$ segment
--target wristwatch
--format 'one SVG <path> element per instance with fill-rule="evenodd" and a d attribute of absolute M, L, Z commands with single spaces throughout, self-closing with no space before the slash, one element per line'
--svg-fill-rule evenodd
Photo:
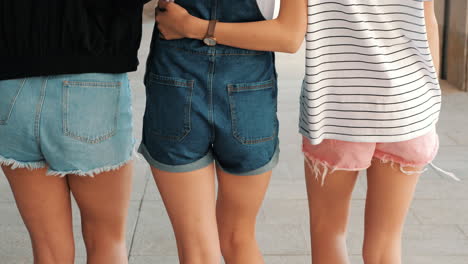
<path fill-rule="evenodd" d="M 203 43 L 204 41 L 205 45 L 210 46 L 212 47 L 217 45 L 217 41 L 214 35 L 217 22 L 219 21 L 215 20 L 210 20 L 209 23 L 208 31 L 206 35 L 203 40 Z"/>

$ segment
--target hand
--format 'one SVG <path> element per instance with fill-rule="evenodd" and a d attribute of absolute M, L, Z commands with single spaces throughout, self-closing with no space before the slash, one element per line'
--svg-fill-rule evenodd
<path fill-rule="evenodd" d="M 193 24 L 196 18 L 192 16 L 182 7 L 172 2 L 165 1 L 163 0 L 159 0 L 158 5 L 156 16 L 156 22 L 162 38 L 169 40 L 179 39 L 188 37 L 191 35 L 189 31 L 189 26 Z"/>

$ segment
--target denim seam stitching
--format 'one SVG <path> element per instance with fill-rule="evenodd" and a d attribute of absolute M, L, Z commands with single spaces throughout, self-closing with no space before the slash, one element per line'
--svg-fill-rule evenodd
<path fill-rule="evenodd" d="M 83 88 L 89 87 L 93 87 L 112 88 L 118 88 L 122 86 L 122 83 L 120 82 L 105 82 L 90 82 L 82 81 L 84 82 L 72 81 L 64 81 L 63 84 L 68 86 L 85 87 Z"/>
<path fill-rule="evenodd" d="M 23 80 L 16 93 L 16 94 L 13 99 L 9 106 L 9 108 L 8 113 L 4 120 L 0 120 L 0 125 L 4 125 L 7 124 L 7 123 L 10 118 L 13 111 L 13 109 L 16 103 L 17 99 L 23 88 L 26 82 L 26 79 L 23 79 Z"/>
<path fill-rule="evenodd" d="M 258 56 L 266 54 L 266 52 L 261 52 L 243 53 L 226 53 L 220 52 L 215 54 L 217 55 L 215 56 Z M 179 50 L 193 54 L 200 55 L 210 55 L 210 53 L 208 52 L 203 52 L 191 50 L 184 48 L 174 46 L 170 46 L 170 48 L 176 49 Z"/>
<path fill-rule="evenodd" d="M 114 116 L 114 128 L 109 131 L 105 132 L 102 136 L 92 138 L 90 137 L 86 137 L 80 136 L 75 133 L 71 132 L 68 127 L 69 100 L 70 82 L 64 81 L 63 84 L 65 91 L 63 95 L 64 100 L 63 104 L 63 110 L 65 110 L 63 113 L 63 127 L 65 136 L 73 138 L 77 140 L 91 144 L 97 144 L 112 137 L 116 135 L 118 123 L 118 115 L 120 103 L 120 89 L 116 89 L 122 87 L 121 82 L 119 82 L 121 86 L 109 86 L 109 87 L 117 90 L 117 97 L 116 108 Z M 91 87 L 89 86 L 81 86 L 84 87 Z M 71 85 L 74 86 L 76 85 Z"/>
<path fill-rule="evenodd" d="M 189 89 L 189 93 L 187 96 L 186 100 L 188 105 L 185 107 L 186 115 L 186 123 L 183 125 L 185 126 L 187 131 L 185 136 L 179 140 L 181 141 L 190 133 L 192 129 L 191 114 L 193 93 L 193 89 L 194 85 L 193 86 L 194 81 L 191 81 L 191 86 Z"/>
<path fill-rule="evenodd" d="M 237 89 L 235 88 L 233 89 L 240 90 L 250 90 L 256 88 L 272 88 L 272 84 L 267 84 L 263 85 L 252 86 L 244 87 L 237 87 Z"/>
<path fill-rule="evenodd" d="M 229 89 L 234 86 L 231 84 L 229 85 L 228 86 L 228 91 L 230 104 L 231 116 L 231 121 L 232 125 L 233 135 L 238 141 L 245 145 L 251 145 L 269 141 L 273 140 L 277 135 L 277 132 L 275 131 L 272 136 L 264 138 L 256 139 L 252 139 L 250 140 L 245 138 L 240 135 L 237 129 L 237 116 L 235 113 L 235 102 L 232 94 L 233 94 L 234 90 Z"/>
<path fill-rule="evenodd" d="M 189 93 L 188 94 L 185 98 L 186 101 L 184 107 L 184 113 L 185 111 L 184 120 L 184 130 L 183 134 L 179 136 L 163 135 L 155 130 L 151 129 L 151 132 L 157 136 L 157 137 L 169 140 L 176 141 L 180 142 L 188 136 L 192 129 L 191 120 L 191 110 L 192 100 L 193 94 L 194 82 L 195 81 L 192 80 L 188 81 L 189 86 L 180 87 L 189 89 Z"/>
<path fill-rule="evenodd" d="M 215 140 L 215 137 L 214 110 L 213 93 L 213 84 L 216 66 L 216 49 L 212 48 L 213 53 L 210 55 L 212 61 L 210 62 L 211 64 L 210 70 L 208 75 L 209 83 L 209 119 L 211 130 L 210 140 L 213 144 Z"/>
<path fill-rule="evenodd" d="M 182 80 L 178 80 L 162 76 L 154 74 L 151 74 L 151 76 L 149 82 L 153 82 L 157 84 L 165 85 L 169 85 L 173 86 L 182 87 L 193 88 L 194 84 L 194 81 L 192 80 L 186 81 Z"/>
<path fill-rule="evenodd" d="M 258 85 L 251 85 L 253 86 L 247 85 L 239 85 L 229 84 L 228 86 L 231 92 L 232 91 L 234 92 L 239 91 L 246 91 L 253 90 L 261 88 L 268 89 L 268 88 L 272 88 L 274 87 L 274 83 L 272 79 L 271 81 L 266 81 L 269 82 L 264 84 Z"/>
<path fill-rule="evenodd" d="M 217 12 L 218 4 L 218 0 L 213 0 L 213 8 L 214 8 L 212 12 L 212 16 L 214 16 L 210 19 L 214 20 L 218 19 L 217 14 L 218 16 Z"/>
<path fill-rule="evenodd" d="M 190 88 L 191 86 L 190 84 L 186 84 L 181 82 L 175 81 L 164 81 L 158 80 L 154 80 L 152 81 L 158 84 L 167 85 L 168 85 L 184 87 Z"/>
<path fill-rule="evenodd" d="M 40 100 L 37 105 L 36 107 L 35 124 L 34 129 L 35 127 L 35 135 L 38 146 L 40 146 L 40 125 L 42 110 L 45 98 L 46 92 L 46 88 L 48 84 L 49 77 L 47 77 L 42 83 Z"/>

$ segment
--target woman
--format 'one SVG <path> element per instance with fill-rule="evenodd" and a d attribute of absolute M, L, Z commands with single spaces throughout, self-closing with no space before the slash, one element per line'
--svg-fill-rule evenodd
<path fill-rule="evenodd" d="M 80 210 L 83 236 L 86 246 L 88 263 L 127 263 L 126 237 L 126 222 L 132 178 L 132 165 L 131 158 L 133 149 L 131 99 L 129 84 L 126 72 L 134 71 L 138 64 L 137 55 L 141 34 L 141 17 L 143 1 L 120 0 L 116 1 L 86 1 L 60 0 L 41 5 L 33 1 L 3 1 L 0 5 L 1 20 L 0 25 L 0 149 L 0 164 L 11 186 L 17 205 L 31 238 L 35 264 L 74 264 L 74 244 L 70 192 L 74 197 Z"/>
<path fill-rule="evenodd" d="M 279 19 L 260 23 L 228 24 L 219 24 L 214 34 L 220 44 L 258 50 L 291 51 L 296 49 L 295 40 L 306 31 L 296 23 L 309 5 L 309 22 L 307 40 L 307 70 L 301 98 L 301 121 L 300 130 L 304 137 L 305 167 L 309 200 L 313 263 L 349 263 L 346 245 L 346 233 L 351 195 L 359 171 L 367 169 L 368 187 L 365 222 L 365 235 L 363 253 L 365 263 L 401 263 L 401 237 L 405 219 L 413 196 L 415 187 L 423 168 L 433 160 L 438 150 L 438 139 L 435 129 L 440 110 L 440 90 L 434 65 L 438 67 L 438 35 L 433 2 L 419 0 L 401 1 L 395 0 L 369 1 L 365 0 L 321 1 L 283 0 Z M 177 4 L 167 4 L 165 12 L 159 14 L 157 20 L 162 34 L 168 39 L 185 37 L 201 39 L 207 22 L 191 16 Z"/>
<path fill-rule="evenodd" d="M 264 16 L 273 17 L 272 13 L 267 14 L 265 9 L 260 9 L 256 0 L 221 1 L 208 1 L 180 0 L 176 2 L 198 17 L 212 20 L 204 26 L 204 42 L 192 39 L 164 40 L 164 35 L 156 28 L 153 37 L 146 75 L 147 97 L 143 140 L 140 151 L 151 165 L 153 174 L 171 220 L 177 241 L 180 263 L 201 263 L 205 264 L 220 263 L 221 251 L 226 263 L 264 263 L 255 238 L 256 218 L 270 180 L 272 168 L 277 164 L 279 152 L 277 109 L 277 85 L 273 53 L 234 48 L 217 44 L 212 35 L 218 20 L 225 22 L 265 21 Z M 219 184 L 217 201 L 215 191 L 215 173 L 218 178 Z M 164 7 L 160 7 L 160 12 L 164 12 Z M 303 15 L 303 27 L 306 20 Z"/>

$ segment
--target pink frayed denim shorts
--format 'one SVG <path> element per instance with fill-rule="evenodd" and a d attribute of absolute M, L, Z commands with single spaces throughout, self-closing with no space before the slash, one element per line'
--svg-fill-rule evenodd
<path fill-rule="evenodd" d="M 402 172 L 409 174 L 416 173 L 405 170 L 405 168 L 422 168 L 431 163 L 437 154 L 439 147 L 439 139 L 435 129 L 423 136 L 408 141 L 389 143 L 369 143 L 351 142 L 336 140 L 325 140 L 318 145 L 312 145 L 307 138 L 303 137 L 303 151 L 308 162 L 318 175 L 323 174 L 324 177 L 328 172 L 339 171 L 359 171 L 364 170 L 370 167 L 373 159 L 377 159 L 383 162 L 388 162 L 399 165 Z"/>

